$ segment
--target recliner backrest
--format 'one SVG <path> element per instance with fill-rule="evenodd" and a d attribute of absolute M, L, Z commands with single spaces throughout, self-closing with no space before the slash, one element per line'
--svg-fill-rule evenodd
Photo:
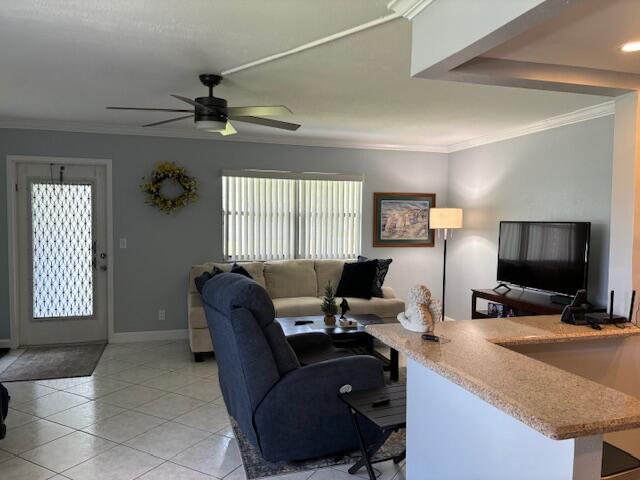
<path fill-rule="evenodd" d="M 260 402 L 281 376 L 300 366 L 297 358 L 275 318 L 273 303 L 265 289 L 254 281 L 238 274 L 230 273 L 222 273 L 215 276 L 205 284 L 202 295 L 207 320 L 218 362 L 220 383 L 225 402 L 230 413 L 239 423 L 244 433 L 257 443 L 257 436 L 253 427 L 253 413 Z"/>

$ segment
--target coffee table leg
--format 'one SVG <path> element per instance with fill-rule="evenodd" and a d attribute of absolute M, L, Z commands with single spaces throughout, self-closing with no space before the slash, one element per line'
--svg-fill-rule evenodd
<path fill-rule="evenodd" d="M 374 337 L 369 335 L 366 342 L 366 349 L 369 354 L 373 354 L 374 352 Z"/>
<path fill-rule="evenodd" d="M 396 349 L 390 348 L 390 379 L 393 381 L 399 381 L 399 355 Z"/>

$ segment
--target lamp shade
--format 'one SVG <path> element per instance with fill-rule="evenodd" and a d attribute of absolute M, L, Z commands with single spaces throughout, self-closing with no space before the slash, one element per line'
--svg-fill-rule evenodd
<path fill-rule="evenodd" d="M 455 229 L 463 227 L 463 210 L 460 208 L 431 208 L 429 211 L 429 224 L 431 229 Z"/>

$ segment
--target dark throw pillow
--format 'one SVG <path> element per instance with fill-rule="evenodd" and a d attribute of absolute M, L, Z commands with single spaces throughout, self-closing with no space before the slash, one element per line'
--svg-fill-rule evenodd
<path fill-rule="evenodd" d="M 336 297 L 352 297 L 357 298 L 370 299 L 372 295 L 372 287 L 375 277 L 377 269 L 377 260 L 354 263 L 345 263 L 343 269 L 342 275 L 335 294 Z"/>
<path fill-rule="evenodd" d="M 206 282 L 212 278 L 216 275 L 222 272 L 222 270 L 214 266 L 211 272 L 205 272 L 199 276 L 194 279 L 195 287 L 201 295 L 203 289 Z"/>
<path fill-rule="evenodd" d="M 392 259 L 377 259 L 377 270 L 376 274 L 372 288 L 372 297 L 383 297 L 382 287 L 384 283 L 385 278 L 388 272 L 390 264 L 392 263 Z M 357 262 L 361 262 L 372 261 L 368 258 L 363 256 L 358 256 Z"/>
<path fill-rule="evenodd" d="M 253 278 L 245 268 L 241 266 L 236 263 L 234 263 L 232 267 L 230 272 L 242 275 L 250 279 L 254 279 Z"/>

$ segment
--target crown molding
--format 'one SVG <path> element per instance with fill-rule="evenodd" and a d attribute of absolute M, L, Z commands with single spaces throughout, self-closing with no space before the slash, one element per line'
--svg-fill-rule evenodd
<path fill-rule="evenodd" d="M 208 133 L 201 132 L 197 130 L 158 128 L 149 129 L 136 126 L 128 126 L 108 124 L 61 121 L 54 121 L 19 119 L 0 119 L 0 129 L 15 129 L 57 131 L 83 133 L 193 139 L 220 142 L 241 142 L 286 145 L 374 150 L 422 152 L 433 153 L 451 153 L 560 127 L 615 114 L 614 100 L 588 107 L 494 134 L 474 138 L 446 146 L 436 146 L 408 144 L 388 144 L 350 140 L 286 136 L 263 136 L 241 135 L 223 138 L 217 138 Z"/>
<path fill-rule="evenodd" d="M 504 131 L 495 134 L 478 137 L 454 144 L 449 145 L 447 149 L 447 153 L 451 153 L 467 149 L 498 142 L 564 126 L 582 122 L 598 118 L 615 114 L 615 103 L 614 100 L 584 108 L 565 114 L 558 115 L 547 119 Z"/>
<path fill-rule="evenodd" d="M 421 12 L 425 8 L 432 3 L 433 0 L 391 0 L 387 5 L 387 9 L 392 10 L 397 13 L 410 20 L 411 20 Z"/>
<path fill-rule="evenodd" d="M 137 126 L 129 126 L 109 124 L 80 122 L 0 118 L 0 129 L 14 129 L 52 131 L 78 133 L 139 136 L 204 140 L 215 142 L 238 142 L 302 146 L 375 150 L 424 152 L 433 153 L 448 153 L 448 146 L 437 146 L 365 142 L 354 140 L 341 140 L 335 139 L 286 136 L 256 136 L 243 134 L 227 137 L 218 137 L 196 130 L 157 128 L 150 129 Z"/>

